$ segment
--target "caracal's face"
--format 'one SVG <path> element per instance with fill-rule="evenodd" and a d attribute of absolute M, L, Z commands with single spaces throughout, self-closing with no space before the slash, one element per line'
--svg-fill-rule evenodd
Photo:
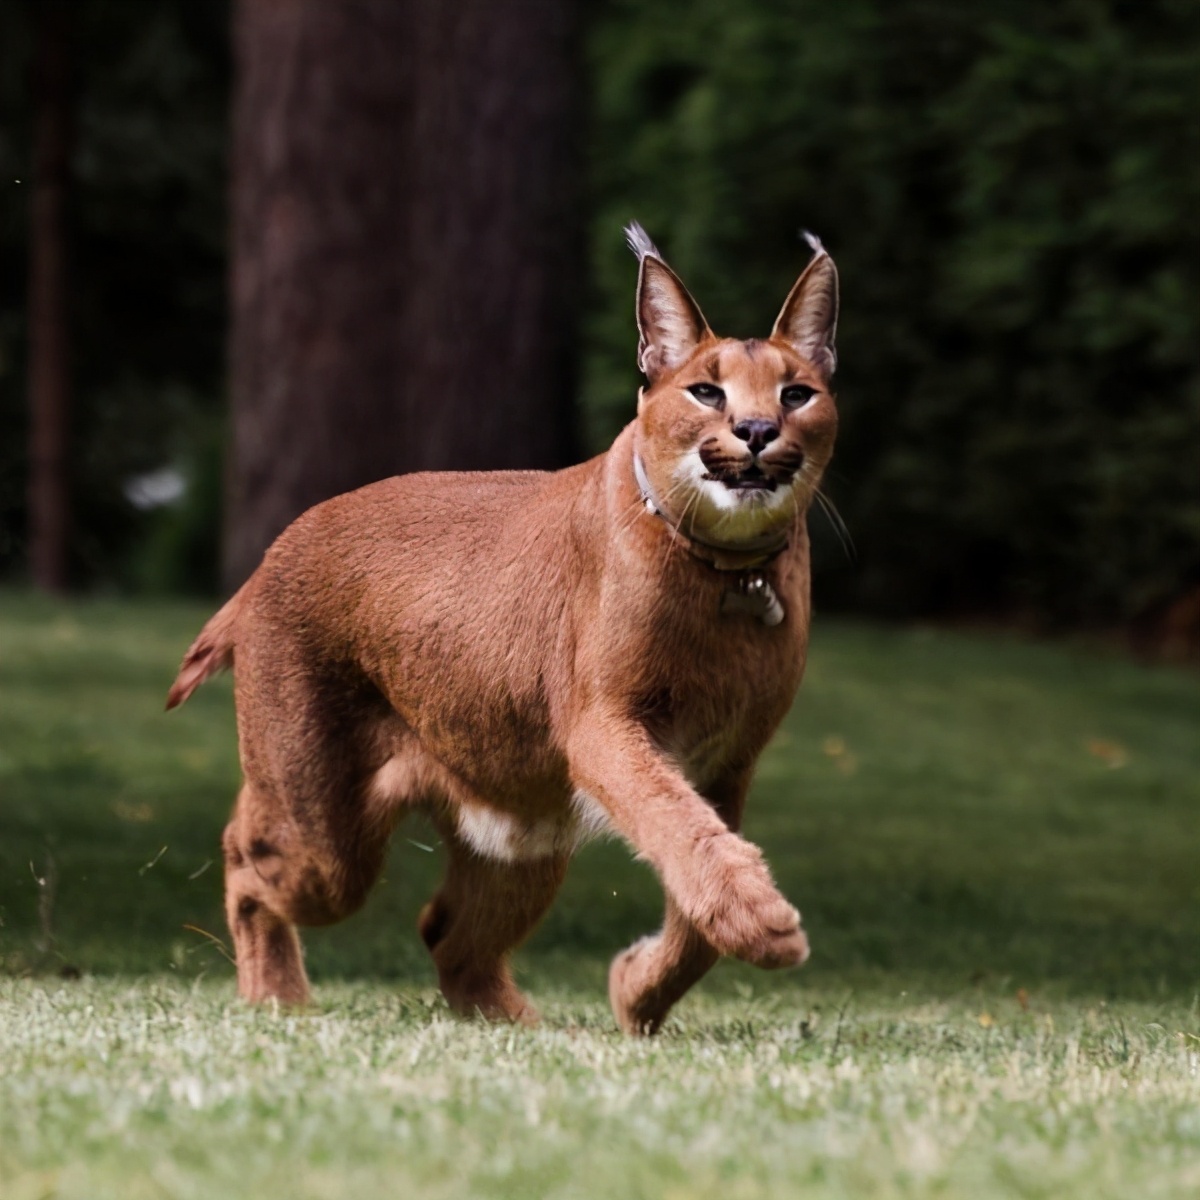
<path fill-rule="evenodd" d="M 734 547 L 776 535 L 792 526 L 807 508 L 833 451 L 837 425 L 836 405 L 824 375 L 783 340 L 709 339 L 680 367 L 660 377 L 642 396 L 637 443 L 651 488 L 666 517 L 683 532 L 712 543 Z"/>
<path fill-rule="evenodd" d="M 640 395 L 636 444 L 656 506 L 681 532 L 729 549 L 778 537 L 803 515 L 832 454 L 838 418 L 829 382 L 836 365 L 835 337 L 838 307 L 837 268 L 816 238 L 806 234 L 814 256 L 790 292 L 767 340 L 740 340 L 715 337 L 694 300 L 639 225 L 632 224 L 625 233 L 640 261 L 636 313 L 640 340 L 637 360 L 650 385 Z"/>

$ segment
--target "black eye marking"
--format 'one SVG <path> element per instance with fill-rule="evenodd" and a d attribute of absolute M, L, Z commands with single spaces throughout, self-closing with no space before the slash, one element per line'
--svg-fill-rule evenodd
<path fill-rule="evenodd" d="M 802 407 L 817 393 L 817 389 L 803 384 L 793 384 L 783 388 L 781 395 L 781 403 L 785 408 L 794 409 Z"/>
<path fill-rule="evenodd" d="M 725 399 L 725 391 L 714 384 L 706 383 L 695 383 L 685 388 L 694 398 L 706 405 L 713 407 L 720 407 Z"/>

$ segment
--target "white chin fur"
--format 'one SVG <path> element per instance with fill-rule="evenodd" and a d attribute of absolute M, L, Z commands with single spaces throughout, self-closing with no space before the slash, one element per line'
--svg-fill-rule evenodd
<path fill-rule="evenodd" d="M 759 537 L 790 522 L 795 512 L 795 478 L 791 483 L 777 486 L 773 491 L 759 490 L 736 491 L 717 481 L 704 478 L 707 472 L 698 452 L 691 452 L 679 463 L 675 478 L 695 494 L 686 524 L 705 537 L 732 545 Z"/>

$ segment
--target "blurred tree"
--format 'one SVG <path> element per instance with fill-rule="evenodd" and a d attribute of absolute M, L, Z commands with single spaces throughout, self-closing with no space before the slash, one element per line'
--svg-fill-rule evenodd
<path fill-rule="evenodd" d="M 238 0 L 235 10 L 232 404 L 234 440 L 224 562 L 227 585 L 240 583 L 285 524 L 314 502 L 399 471 L 427 468 L 553 467 L 569 462 L 574 452 L 572 354 L 574 297 L 580 289 L 575 251 L 583 227 L 573 168 L 578 107 L 574 5 L 553 0 L 409 0 L 294 1 Z"/>
<path fill-rule="evenodd" d="M 34 584 L 45 591 L 60 592 L 67 586 L 69 502 L 69 461 L 70 355 L 66 208 L 68 203 L 72 124 L 69 10 L 63 0 L 46 0 L 36 12 L 32 90 L 34 113 L 33 173 L 30 181 L 29 342 L 28 392 L 30 413 L 29 468 L 30 569 Z"/>

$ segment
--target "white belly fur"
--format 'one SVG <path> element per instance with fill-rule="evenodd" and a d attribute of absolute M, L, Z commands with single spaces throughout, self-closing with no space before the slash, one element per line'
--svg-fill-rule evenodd
<path fill-rule="evenodd" d="M 382 822 L 394 820 L 394 814 L 407 803 L 438 797 L 455 824 L 457 835 L 480 856 L 498 861 L 511 863 L 572 854 L 588 841 L 611 830 L 606 812 L 596 800 L 583 791 L 575 791 L 566 810 L 559 816 L 531 821 L 473 801 L 469 793 L 449 772 L 414 748 L 392 757 L 376 772 L 367 790 L 370 816 Z"/>
<path fill-rule="evenodd" d="M 553 856 L 573 855 L 585 842 L 609 830 L 608 819 L 600 805 L 585 793 L 576 791 L 569 811 L 561 817 L 530 821 L 480 805 L 467 803 L 458 805 L 454 813 L 458 834 L 466 844 L 483 857 L 504 862 L 528 861 Z"/>

